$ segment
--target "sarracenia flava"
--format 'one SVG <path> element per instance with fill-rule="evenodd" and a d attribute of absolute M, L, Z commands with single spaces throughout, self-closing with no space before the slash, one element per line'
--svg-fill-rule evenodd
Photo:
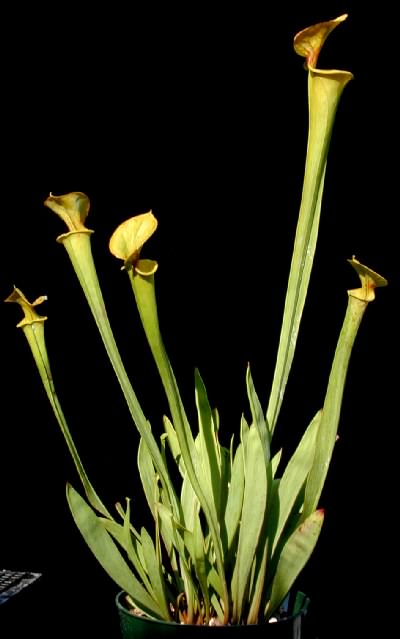
<path fill-rule="evenodd" d="M 303 189 L 269 405 L 263 410 L 248 367 L 246 377 L 250 422 L 242 418 L 237 442 L 233 437 L 226 448 L 219 442 L 219 414 L 210 405 L 200 372 L 195 371 L 195 400 L 198 416 L 197 424 L 190 424 L 161 335 L 157 310 L 155 283 L 157 262 L 141 257 L 142 248 L 156 230 L 158 222 L 151 211 L 125 221 L 114 231 L 109 244 L 111 252 L 123 262 L 123 268 L 129 277 L 140 318 L 168 400 L 170 415 L 164 417 L 164 433 L 158 441 L 143 411 L 126 372 L 111 329 L 91 251 L 92 232 L 85 225 L 89 209 L 89 197 L 79 192 L 47 197 L 45 205 L 63 219 L 69 231 L 57 238 L 65 247 L 82 288 L 140 436 L 137 461 L 144 492 L 154 520 L 154 530 L 136 529 L 130 521 L 130 502 L 117 505 L 115 515 L 101 502 L 82 465 L 57 396 L 45 343 L 43 318 L 36 310 L 43 297 L 31 304 L 17 287 L 6 301 L 18 302 L 25 314 L 20 324 L 28 340 L 48 396 L 79 473 L 87 499 L 82 498 L 71 485 L 66 486 L 68 502 L 76 524 L 99 562 L 133 603 L 134 607 L 152 618 L 197 623 L 252 624 L 265 622 L 274 614 L 308 560 L 316 544 L 325 517 L 319 503 L 335 443 L 345 380 L 352 347 L 365 309 L 374 296 L 374 288 L 386 285 L 386 280 L 353 258 L 349 261 L 360 277 L 361 287 L 348 292 L 348 304 L 332 365 L 323 406 L 313 417 L 286 467 L 280 472 L 280 452 L 273 452 L 273 439 L 296 346 L 316 248 L 328 151 L 337 107 L 344 88 L 353 76 L 347 71 L 317 69 L 318 55 L 327 36 L 346 16 L 301 30 L 294 40 L 295 51 L 304 58 L 308 76 L 309 130 Z M 181 485 L 175 485 L 167 465 L 177 463 Z"/>

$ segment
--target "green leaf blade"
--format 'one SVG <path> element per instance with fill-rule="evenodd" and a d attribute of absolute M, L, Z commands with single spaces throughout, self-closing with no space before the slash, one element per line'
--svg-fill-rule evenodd
<path fill-rule="evenodd" d="M 246 381 L 247 391 L 253 422 L 257 427 L 263 447 L 266 460 L 270 461 L 270 434 L 266 419 L 254 385 L 250 370 L 250 366 L 248 364 L 246 375 Z"/>
<path fill-rule="evenodd" d="M 163 611 L 141 584 L 129 568 L 117 547 L 101 522 L 92 509 L 68 483 L 67 488 L 67 499 L 74 520 L 84 539 L 100 564 L 118 586 L 130 595 L 139 609 L 156 619 L 163 619 Z"/>
<path fill-rule="evenodd" d="M 271 616 L 290 590 L 298 576 L 311 556 L 319 537 L 323 523 L 324 517 L 324 513 L 321 509 L 310 515 L 293 533 L 284 546 L 280 555 L 275 575 L 274 576 L 269 601 L 265 612 L 267 617 Z"/>
<path fill-rule="evenodd" d="M 226 555 L 232 553 L 233 540 L 234 540 L 239 527 L 243 504 L 244 488 L 245 483 L 244 462 L 243 447 L 240 442 L 236 451 L 232 466 L 230 483 L 224 521 L 224 530 L 222 533 Z"/>
<path fill-rule="evenodd" d="M 274 552 L 280 540 L 284 529 L 297 498 L 305 483 L 313 463 L 315 451 L 315 442 L 319 426 L 321 421 L 322 411 L 319 411 L 311 421 L 302 438 L 286 467 L 282 477 L 279 482 L 278 490 L 274 496 L 278 503 L 278 520 L 276 533 L 274 537 L 273 548 L 272 552 Z"/>
<path fill-rule="evenodd" d="M 170 613 L 166 597 L 162 570 L 162 566 L 158 557 L 152 540 L 149 534 L 145 528 L 142 528 L 141 537 L 143 553 L 146 565 L 146 571 L 150 580 L 158 604 L 161 610 L 164 619 L 170 619 Z"/>
<path fill-rule="evenodd" d="M 158 479 L 150 453 L 145 441 L 141 436 L 139 444 L 137 458 L 138 464 L 138 468 L 143 490 L 144 491 L 149 508 L 154 518 L 156 518 L 156 504 L 158 503 L 159 499 Z"/>
<path fill-rule="evenodd" d="M 267 501 L 267 479 L 266 466 L 263 446 L 256 426 L 251 426 L 248 432 L 245 450 L 244 470 L 245 474 L 245 483 L 243 503 L 236 560 L 232 582 L 233 616 L 234 623 L 238 623 L 241 618 L 245 602 L 250 574 L 256 553 L 259 539 L 263 524 Z"/>
<path fill-rule="evenodd" d="M 220 520 L 221 493 L 221 454 L 212 412 L 208 399 L 205 386 L 198 370 L 196 368 L 195 375 L 195 387 L 196 405 L 198 414 L 199 430 L 198 462 L 200 471 L 202 478 L 202 487 L 208 498 L 210 506 L 213 510 L 214 515 L 217 520 Z"/>

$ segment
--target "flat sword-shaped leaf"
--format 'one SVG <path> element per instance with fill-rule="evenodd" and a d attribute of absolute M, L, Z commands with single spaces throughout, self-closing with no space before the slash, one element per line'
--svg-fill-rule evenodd
<path fill-rule="evenodd" d="M 151 617 L 159 619 L 163 618 L 164 611 L 155 600 L 151 597 L 129 568 L 117 547 L 101 522 L 92 509 L 68 483 L 67 488 L 67 498 L 70 509 L 75 522 L 83 537 L 96 558 L 104 569 L 117 584 L 133 598 L 136 606 Z"/>

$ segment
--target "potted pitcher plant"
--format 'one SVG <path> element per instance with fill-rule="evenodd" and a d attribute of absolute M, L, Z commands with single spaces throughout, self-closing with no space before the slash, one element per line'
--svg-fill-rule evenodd
<path fill-rule="evenodd" d="M 366 308 L 375 296 L 375 288 L 386 285 L 386 280 L 353 257 L 348 261 L 360 277 L 360 287 L 349 290 L 347 307 L 338 339 L 323 404 L 317 407 L 288 463 L 282 468 L 280 451 L 274 449 L 274 436 L 295 351 L 316 248 L 328 150 L 337 108 L 343 90 L 353 76 L 347 71 L 318 69 L 318 56 L 326 38 L 347 15 L 306 28 L 294 37 L 294 50 L 305 59 L 308 80 L 309 130 L 302 196 L 288 282 L 273 380 L 267 406 L 261 406 L 249 366 L 245 376 L 248 401 L 238 429 L 224 445 L 220 440 L 220 414 L 209 402 L 205 384 L 199 371 L 195 371 L 194 386 L 197 421 L 191 424 L 160 331 L 156 297 L 157 261 L 145 256 L 145 246 L 157 228 L 157 220 L 151 211 L 124 221 L 112 234 L 108 248 L 121 261 L 133 293 L 143 329 L 168 400 L 169 414 L 163 417 L 163 434 L 156 434 L 145 415 L 125 369 L 107 315 L 91 248 L 92 232 L 86 225 L 90 199 L 80 192 L 49 196 L 44 203 L 66 223 L 67 231 L 56 239 L 65 247 L 91 311 L 140 438 L 136 457 L 142 487 L 154 524 L 149 530 L 131 520 L 129 497 L 114 507 L 105 504 L 91 483 L 76 448 L 57 395 L 58 378 L 53 380 L 44 334 L 46 317 L 38 313 L 45 296 L 32 302 L 16 287 L 6 301 L 19 303 L 25 315 L 19 324 L 29 343 L 45 389 L 81 479 L 84 495 L 68 483 L 67 500 L 74 520 L 91 551 L 120 589 L 117 601 L 123 636 L 141 637 L 196 632 L 261 632 L 267 637 L 299 637 L 308 599 L 294 588 L 317 543 L 325 516 L 320 499 L 335 445 L 346 375 L 353 344 Z"/>

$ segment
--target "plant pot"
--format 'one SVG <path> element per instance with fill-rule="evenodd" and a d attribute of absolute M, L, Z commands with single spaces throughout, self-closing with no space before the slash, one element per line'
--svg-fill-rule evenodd
<path fill-rule="evenodd" d="M 124 604 L 124 592 L 120 592 L 115 599 L 119 615 L 122 639 L 144 639 L 161 637 L 165 638 L 179 637 L 183 639 L 194 636 L 199 639 L 215 639 L 246 638 L 253 639 L 260 636 L 266 639 L 302 639 L 302 620 L 307 611 L 309 600 L 304 593 L 298 592 L 289 598 L 285 611 L 287 615 L 275 622 L 255 625 L 215 626 L 203 626 L 187 625 L 150 619 L 132 614 Z"/>

